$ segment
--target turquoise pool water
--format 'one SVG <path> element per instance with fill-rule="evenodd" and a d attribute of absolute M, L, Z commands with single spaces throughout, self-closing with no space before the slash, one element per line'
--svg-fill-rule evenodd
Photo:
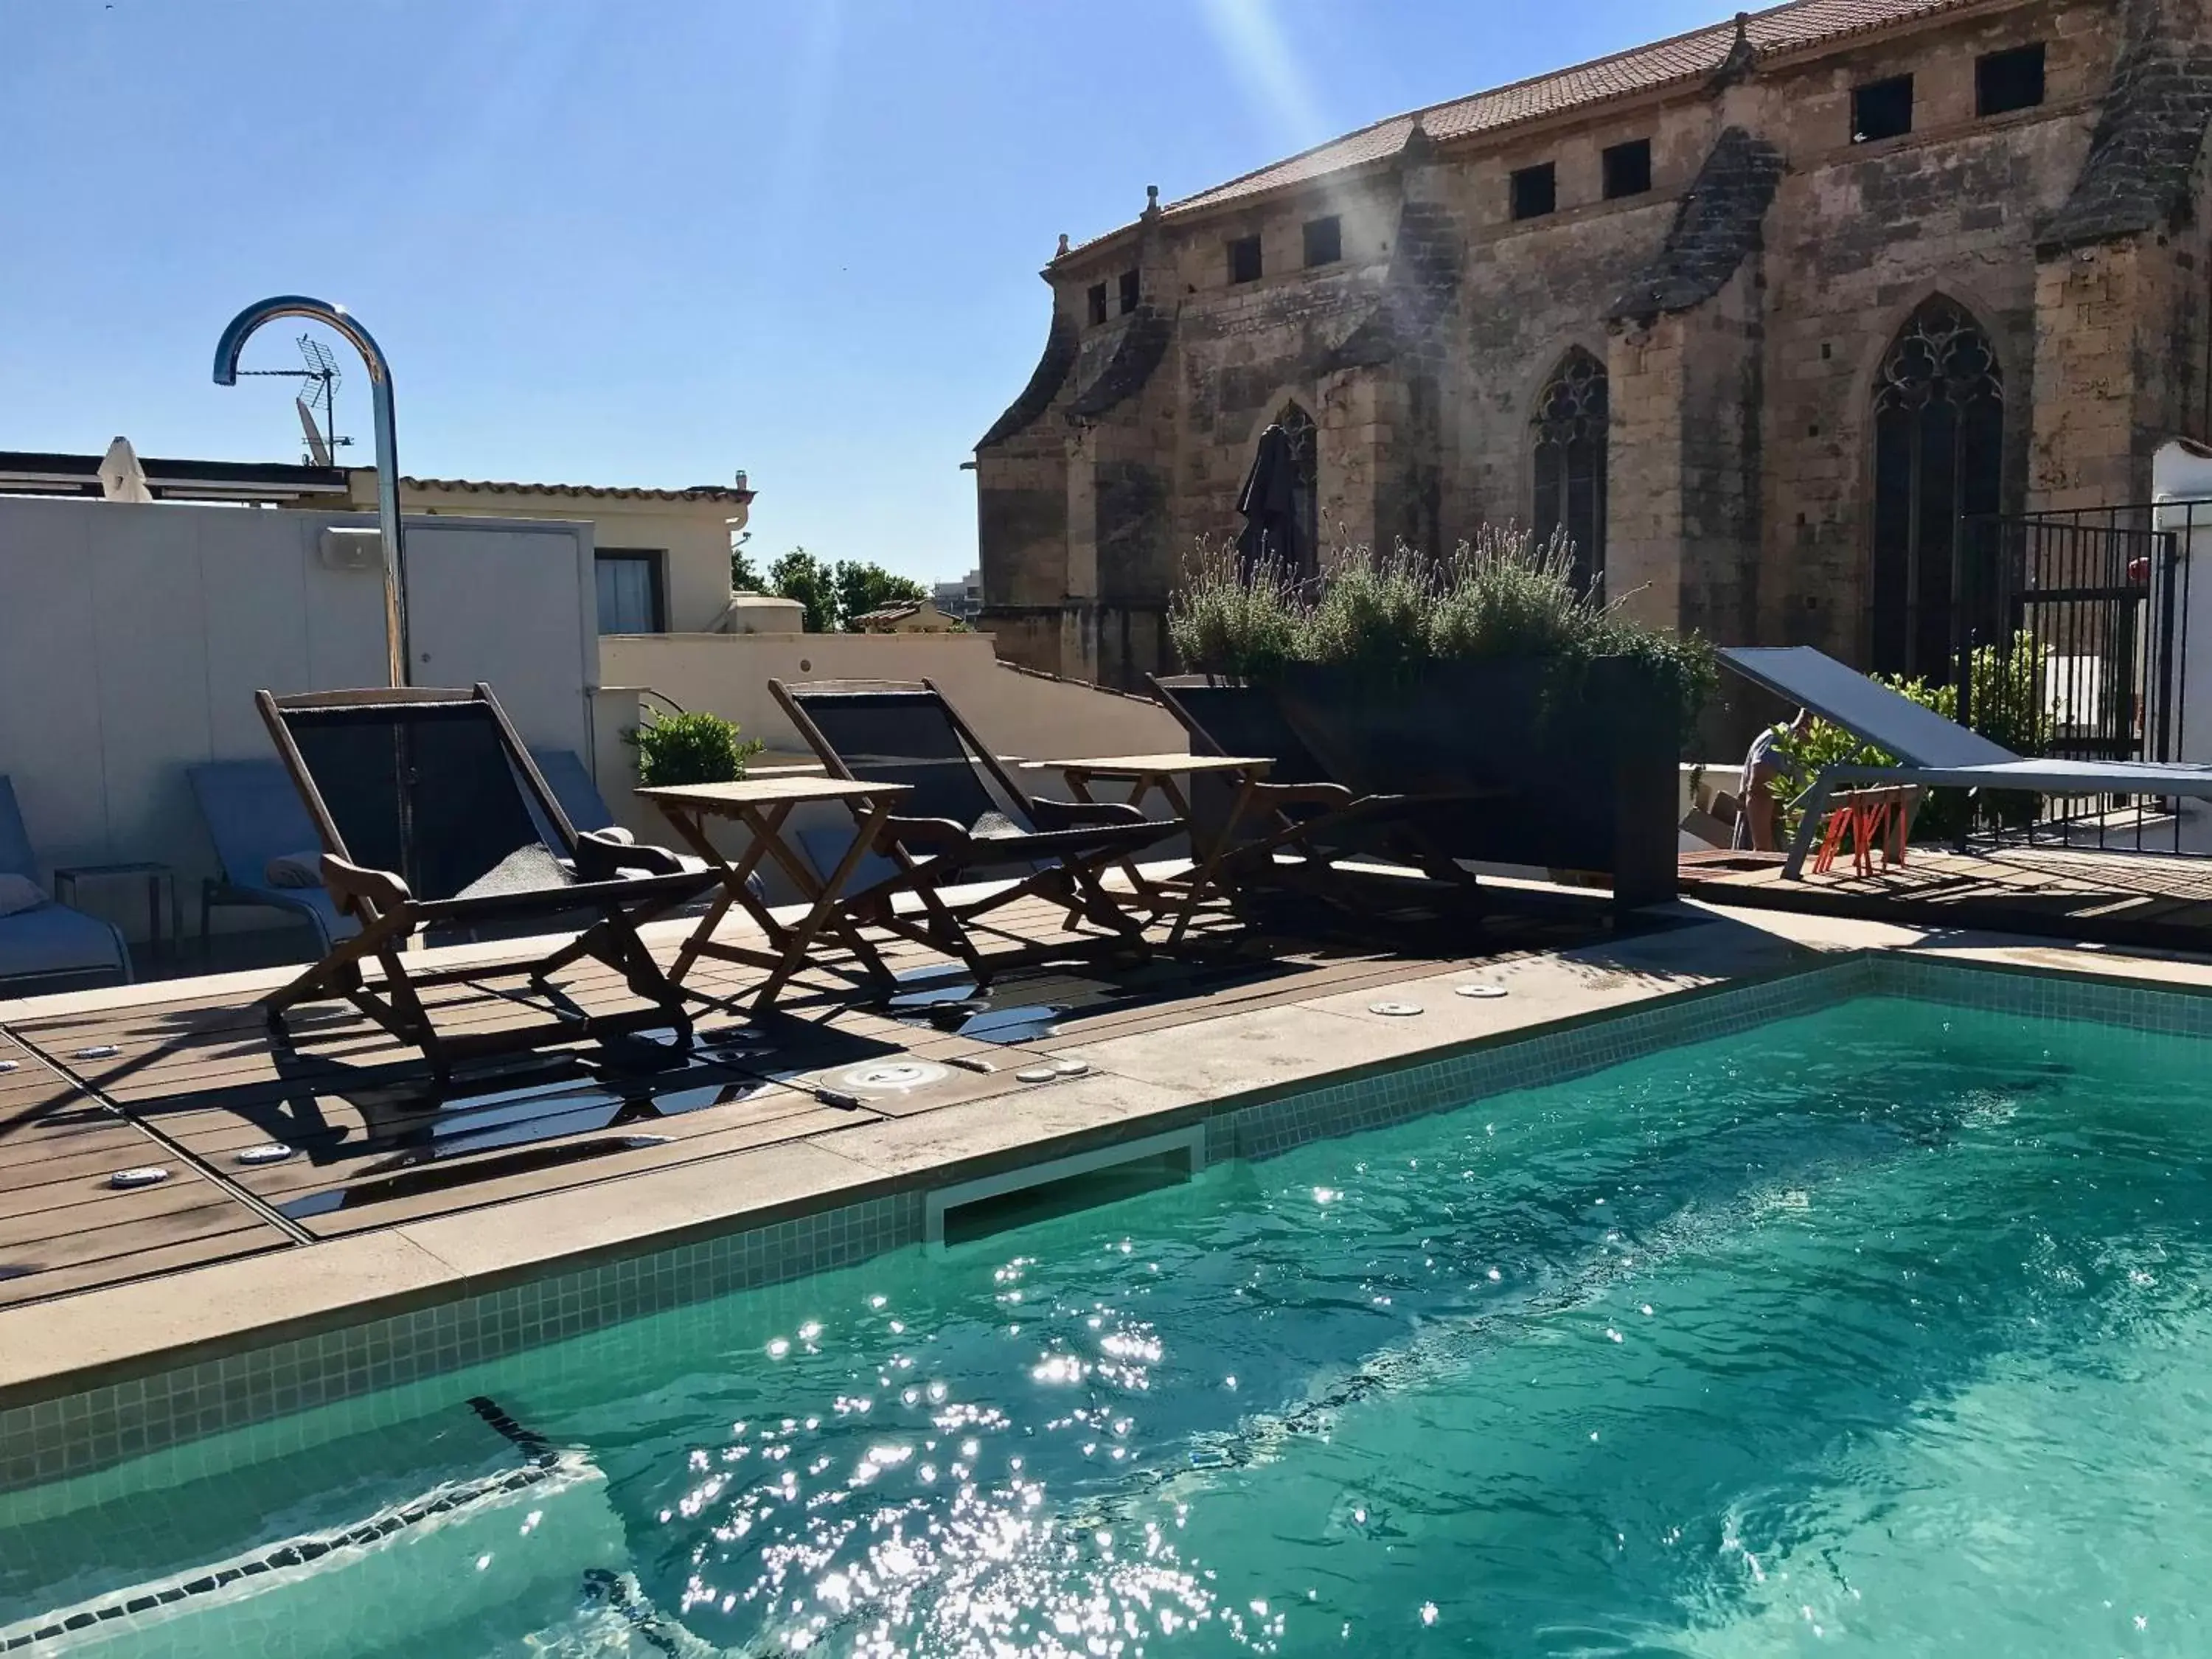
<path fill-rule="evenodd" d="M 410 1390 L 392 1425 L 312 1442 L 250 1468 L 0 1532 L 0 1628 L 19 1637 L 58 1610 L 94 1613 L 91 1627 L 24 1650 L 134 1654 L 776 1654 L 2180 1655 L 2207 1651 L 2203 1588 L 2212 1568 L 2212 1146 L 2204 1043 L 1870 997 L 1551 1088 L 1513 1094 L 974 1243 L 638 1322 Z M 295 1553 L 160 1607 L 98 1621 L 97 1609 L 286 1550 Z"/>

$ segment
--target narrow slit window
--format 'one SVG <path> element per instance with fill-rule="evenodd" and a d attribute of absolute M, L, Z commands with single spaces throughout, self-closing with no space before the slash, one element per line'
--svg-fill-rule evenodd
<path fill-rule="evenodd" d="M 1517 221 L 1546 216 L 1554 212 L 1557 203 L 1555 164 L 1548 161 L 1514 171 L 1510 176 L 1510 207 L 1512 218 Z"/>
<path fill-rule="evenodd" d="M 1852 95 L 1852 143 L 1869 143 L 1911 133 L 1913 123 L 1913 77 L 1908 74 L 1855 88 Z"/>
<path fill-rule="evenodd" d="M 1136 310 L 1140 301 L 1140 279 L 1139 271 L 1131 270 L 1122 273 L 1119 280 L 1119 312 L 1125 315 Z"/>
<path fill-rule="evenodd" d="M 1340 216 L 1331 216 L 1306 222 L 1303 228 L 1304 265 L 1309 268 L 1336 263 L 1342 258 Z"/>
<path fill-rule="evenodd" d="M 1106 284 L 1101 283 L 1091 286 L 1087 291 L 1087 313 L 1090 325 L 1095 326 L 1104 323 L 1108 317 L 1108 302 Z"/>
<path fill-rule="evenodd" d="M 1617 199 L 1647 193 L 1651 188 L 1651 153 L 1650 139 L 1642 138 L 1612 146 L 1602 151 L 1603 192 L 1606 199 Z"/>
<path fill-rule="evenodd" d="M 1229 278 L 1232 284 L 1258 281 L 1262 273 L 1261 246 L 1260 237 L 1255 234 L 1231 240 L 1227 245 Z"/>
<path fill-rule="evenodd" d="M 2041 106 L 2045 96 L 2045 46 L 2039 42 L 1984 55 L 1976 62 L 1977 115 L 1985 118 Z"/>

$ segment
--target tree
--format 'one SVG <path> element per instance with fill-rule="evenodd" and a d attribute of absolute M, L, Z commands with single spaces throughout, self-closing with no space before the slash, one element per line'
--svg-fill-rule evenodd
<path fill-rule="evenodd" d="M 776 595 L 799 602 L 805 608 L 804 630 L 817 633 L 836 632 L 838 623 L 836 588 L 830 566 L 799 547 L 779 557 L 769 570 L 769 586 Z"/>
<path fill-rule="evenodd" d="M 841 626 L 850 630 L 861 615 L 892 604 L 928 599 L 928 591 L 916 580 L 891 573 L 874 562 L 841 560 L 835 567 L 833 574 Z"/>
<path fill-rule="evenodd" d="M 745 548 L 751 532 L 743 531 L 732 539 L 730 553 L 730 586 L 732 592 L 759 592 L 763 591 L 763 577 L 751 561 Z"/>

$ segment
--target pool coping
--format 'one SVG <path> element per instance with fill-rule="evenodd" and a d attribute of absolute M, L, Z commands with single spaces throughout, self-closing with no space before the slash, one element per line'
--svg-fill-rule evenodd
<path fill-rule="evenodd" d="M 934 1188 L 1202 1123 L 1210 1159 L 1268 1157 L 1308 1140 L 1355 1133 L 1487 1095 L 1582 1075 L 1662 1048 L 1804 1011 L 1816 994 L 1855 995 L 1893 981 L 1948 1000 L 2160 1030 L 2212 1033 L 2212 972 L 2181 983 L 2076 962 L 2011 960 L 1901 940 L 1803 948 L 1779 967 L 1713 977 L 1442 1042 L 1406 1045 L 1346 1064 L 1218 1094 L 1176 1091 L 1109 1070 L 769 1151 L 747 1160 L 751 1177 L 772 1170 L 783 1182 L 730 1198 L 726 1169 L 712 1160 L 0 1312 L 0 1493 L 105 1468 L 140 1453 L 440 1372 L 672 1306 L 848 1267 L 919 1240 L 925 1195 Z M 1416 963 L 1414 985 L 1474 977 L 1477 968 Z M 1197 1023 L 1253 1026 L 1281 1007 Z M 1289 1006 L 1303 1022 L 1322 1018 L 1308 1004 Z"/>
<path fill-rule="evenodd" d="M 0 1310 L 0 1413 L 69 1389 L 92 1388 L 477 1294 L 801 1219 L 809 1215 L 975 1179 L 1328 1089 L 1348 1090 L 1413 1065 L 1437 1063 L 1577 1030 L 1654 1006 L 1670 1006 L 1838 966 L 1838 958 L 1811 957 L 1771 974 L 1705 981 L 1623 1006 L 1601 1006 L 1471 1037 L 1425 1045 L 1227 1093 L 1170 1098 L 1158 1084 L 1101 1069 L 1060 1083 L 1031 1085 L 932 1114 L 934 1119 L 987 1110 L 1006 1118 L 1024 1105 L 1085 1117 L 1096 1095 L 1109 1091 L 1134 1102 L 1123 1114 L 1057 1128 L 1034 1111 L 1022 1115 L 1019 1137 L 988 1150 L 887 1170 L 841 1154 L 833 1187 L 802 1182 L 802 1188 L 735 1203 L 703 1205 L 690 1219 L 668 1223 L 669 1197 L 716 1181 L 721 1171 L 712 1159 L 505 1203 Z M 67 1364 L 68 1326 L 107 1327 L 108 1337 L 185 1285 L 208 1306 L 191 1312 L 191 1333 L 165 1340 L 152 1331 L 87 1363 Z M 603 1212 L 599 1237 L 554 1247 L 471 1267 L 460 1243 L 471 1235 L 526 1231 L 543 1243 L 550 1220 L 584 1209 Z M 785 1158 L 819 1170 L 820 1143 L 803 1142 L 751 1154 L 750 1165 Z M 312 1266 L 319 1292 L 306 1306 L 283 1308 L 285 1285 Z M 659 1199 L 641 1219 L 639 1206 L 609 1204 L 608 1195 L 649 1189 Z M 46 1327 L 38 1353 L 17 1334 L 33 1324 Z M 1256 1015 L 1231 1013 L 1207 1023 L 1248 1021 Z M 231 1280 L 252 1300 L 222 1294 Z"/>

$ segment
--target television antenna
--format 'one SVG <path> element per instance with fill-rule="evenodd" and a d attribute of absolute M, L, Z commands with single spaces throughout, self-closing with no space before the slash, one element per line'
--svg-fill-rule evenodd
<path fill-rule="evenodd" d="M 303 383 L 295 402 L 304 430 L 308 463 L 321 466 L 332 465 L 337 450 L 352 446 L 353 439 L 335 434 L 335 392 L 343 379 L 340 368 L 328 348 L 313 336 L 303 333 L 296 341 L 306 367 L 295 369 L 237 371 L 242 376 L 295 379 Z M 322 418 L 318 430 L 317 410 Z"/>

